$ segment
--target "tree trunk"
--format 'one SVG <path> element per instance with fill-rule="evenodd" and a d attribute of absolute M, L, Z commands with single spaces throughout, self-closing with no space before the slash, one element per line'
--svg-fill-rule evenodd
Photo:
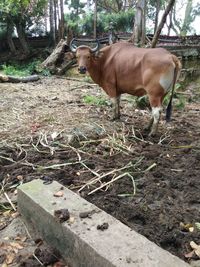
<path fill-rule="evenodd" d="M 54 16 L 54 0 L 49 0 L 49 16 L 50 22 L 49 20 L 50 24 L 50 45 L 51 45 L 55 46 L 56 42 L 55 31 Z"/>
<path fill-rule="evenodd" d="M 26 40 L 25 29 L 25 28 L 22 24 L 21 22 L 17 22 L 15 23 L 17 31 L 17 32 L 19 39 L 21 45 L 24 53 L 27 54 L 31 53 L 30 52 L 28 44 Z"/>
<path fill-rule="evenodd" d="M 91 8 L 90 7 L 90 0 L 87 0 L 87 9 Z"/>
<path fill-rule="evenodd" d="M 64 25 L 64 5 L 63 0 L 60 0 L 60 18 L 61 16 L 60 23 L 60 39 L 63 39 L 64 37 L 65 26 Z"/>
<path fill-rule="evenodd" d="M 155 20 L 154 31 L 154 35 L 155 33 L 158 25 L 159 11 L 160 13 L 161 2 L 162 1 L 158 0 L 156 2 L 156 11 Z"/>
<path fill-rule="evenodd" d="M 61 39 L 59 43 L 58 43 L 56 47 L 53 51 L 51 55 L 41 64 L 41 67 L 44 68 L 48 69 L 51 73 L 55 74 L 60 72 L 62 68 L 65 68 L 66 66 L 66 62 L 69 63 L 74 57 L 74 56 L 70 51 L 68 54 L 66 59 L 66 53 L 64 53 L 68 50 L 69 52 L 69 48 L 66 40 Z"/>
<path fill-rule="evenodd" d="M 55 41 L 57 41 L 56 38 L 57 40 L 56 36 L 57 38 L 57 28 L 58 30 L 57 21 L 57 0 L 54 0 L 54 18 L 55 32 Z"/>
<path fill-rule="evenodd" d="M 133 41 L 136 46 L 140 45 L 144 45 L 145 44 L 146 30 L 146 18 L 145 20 L 146 14 L 146 0 L 138 0 L 136 7 L 135 21 L 134 26 L 132 38 Z"/>
<path fill-rule="evenodd" d="M 185 36 L 186 36 L 188 29 L 189 26 L 191 22 L 190 20 L 191 20 L 192 3 L 192 0 L 188 0 L 185 12 L 184 20 L 182 28 L 180 32 L 180 36 L 184 37 Z"/>
<path fill-rule="evenodd" d="M 151 47 L 154 48 L 155 48 L 160 34 L 164 25 L 166 21 L 167 16 L 172 9 L 175 2 L 175 0 L 169 0 L 169 2 L 165 10 L 160 23 L 153 38 Z"/>
<path fill-rule="evenodd" d="M 169 16 L 169 25 L 167 25 L 168 29 L 167 35 L 170 36 L 170 32 L 173 26 L 172 19 L 172 12 L 173 12 L 171 9 Z"/>
<path fill-rule="evenodd" d="M 94 3 L 94 31 L 93 36 L 95 40 L 97 36 L 97 0 L 95 0 Z"/>
<path fill-rule="evenodd" d="M 12 54 L 16 54 L 16 52 L 17 52 L 12 38 L 12 34 L 14 29 L 14 27 L 11 21 L 7 21 L 7 40 L 10 50 Z"/>

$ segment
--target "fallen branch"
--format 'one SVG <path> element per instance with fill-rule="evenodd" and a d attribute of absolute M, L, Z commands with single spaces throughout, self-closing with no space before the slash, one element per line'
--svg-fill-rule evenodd
<path fill-rule="evenodd" d="M 24 83 L 37 81 L 41 78 L 37 75 L 32 75 L 25 77 L 18 77 L 7 75 L 0 75 L 0 82 L 5 82 L 20 83 L 20 82 Z"/>

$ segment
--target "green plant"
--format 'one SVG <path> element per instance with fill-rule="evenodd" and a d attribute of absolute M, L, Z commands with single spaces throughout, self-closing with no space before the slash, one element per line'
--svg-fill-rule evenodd
<path fill-rule="evenodd" d="M 98 97 L 91 95 L 87 95 L 83 97 L 83 99 L 84 103 L 89 104 L 91 104 L 92 106 L 92 104 L 100 106 L 107 105 L 108 105 L 108 100 L 106 98 L 102 97 Z"/>
<path fill-rule="evenodd" d="M 97 33 L 107 32 L 109 30 L 109 26 L 110 22 L 114 22 L 114 30 L 117 31 L 131 31 L 133 26 L 134 14 L 135 14 L 134 10 L 131 9 L 126 12 L 122 11 L 119 11 L 121 12 L 111 14 L 102 12 L 99 13 L 97 19 Z M 86 33 L 84 34 L 89 35 L 93 34 L 93 12 L 89 12 L 91 13 L 86 13 L 81 16 L 82 17 L 73 16 L 73 14 L 69 14 L 65 15 L 65 21 L 67 21 L 68 25 L 73 31 L 76 35 Z"/>
<path fill-rule="evenodd" d="M 185 96 L 181 95 L 178 95 L 176 100 L 177 100 L 175 103 L 175 107 L 178 109 L 184 109 L 185 108 L 186 100 Z"/>
<path fill-rule="evenodd" d="M 45 76 L 50 76 L 50 74 L 49 70 L 44 69 L 40 67 L 41 62 L 39 61 L 41 60 L 35 60 L 29 63 L 20 64 L 18 63 L 6 64 L 2 65 L 2 67 L 4 74 L 8 75 L 17 76 L 26 76 L 31 75 L 35 73 L 38 73 Z"/>
<path fill-rule="evenodd" d="M 179 83 L 178 82 L 175 86 L 175 90 L 173 100 L 174 98 L 174 106 L 178 109 L 184 109 L 186 103 L 186 99 L 185 96 L 182 95 L 175 91 L 177 91 L 181 88 L 181 84 Z M 164 99 L 163 104 L 165 106 L 167 106 L 170 100 L 171 95 L 170 93 L 166 95 Z"/>
<path fill-rule="evenodd" d="M 13 65 L 3 65 L 2 68 L 3 66 L 3 71 L 6 75 L 19 76 L 26 76 L 30 74 L 28 69 L 25 69 L 21 67 L 18 65 L 19 66 Z"/>

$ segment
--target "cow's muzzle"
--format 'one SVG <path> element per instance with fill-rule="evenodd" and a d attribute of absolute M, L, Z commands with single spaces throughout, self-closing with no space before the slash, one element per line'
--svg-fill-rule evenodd
<path fill-rule="evenodd" d="M 87 70 L 86 67 L 82 66 L 81 65 L 78 69 L 79 73 L 81 74 L 85 74 Z"/>

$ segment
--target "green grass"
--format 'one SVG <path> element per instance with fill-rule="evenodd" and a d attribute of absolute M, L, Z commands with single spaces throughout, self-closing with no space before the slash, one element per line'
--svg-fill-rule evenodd
<path fill-rule="evenodd" d="M 87 104 L 100 106 L 107 105 L 108 105 L 108 101 L 107 98 L 102 97 L 98 97 L 91 95 L 87 95 L 83 97 L 83 102 Z"/>
<path fill-rule="evenodd" d="M 30 73 L 28 69 L 22 69 L 21 67 L 17 67 L 12 65 L 4 65 L 2 66 L 3 70 L 3 73 L 7 75 L 16 76 L 26 76 L 30 75 Z"/>
<path fill-rule="evenodd" d="M 31 75 L 37 73 L 38 73 L 45 76 L 49 76 L 50 74 L 51 73 L 47 70 L 41 68 L 40 66 L 41 62 L 39 60 L 35 60 L 29 63 L 23 63 L 21 64 L 17 63 L 5 64 L 1 66 L 2 69 L 4 74 L 14 76 L 19 76 L 21 77 Z"/>

